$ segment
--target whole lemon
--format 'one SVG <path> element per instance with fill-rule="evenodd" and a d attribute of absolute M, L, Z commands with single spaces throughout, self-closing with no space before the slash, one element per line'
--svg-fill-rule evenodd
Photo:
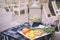
<path fill-rule="evenodd" d="M 29 38 L 30 37 L 31 38 L 35 38 L 35 34 L 30 34 Z"/>
<path fill-rule="evenodd" d="M 30 32 L 27 32 L 26 35 L 28 38 L 30 36 Z"/>

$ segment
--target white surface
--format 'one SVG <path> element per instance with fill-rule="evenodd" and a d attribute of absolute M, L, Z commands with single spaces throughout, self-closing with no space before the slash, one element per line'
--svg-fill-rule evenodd
<path fill-rule="evenodd" d="M 35 1 L 33 1 L 31 5 L 31 7 L 39 7 L 38 3 Z"/>
<path fill-rule="evenodd" d="M 19 33 L 31 40 L 32 40 L 45 36 L 51 34 L 49 33 L 45 33 L 39 36 L 36 36 L 36 37 L 32 39 L 23 34 L 21 31 L 18 31 L 18 33 Z"/>
<path fill-rule="evenodd" d="M 9 27 L 11 22 L 12 22 L 12 13 L 11 12 L 7 12 L 2 10 L 1 12 L 0 10 L 0 32 L 5 30 L 9 28 L 11 27 Z"/>
<path fill-rule="evenodd" d="M 48 18 L 48 14 L 52 14 L 51 13 L 49 9 L 48 4 L 44 4 L 43 7 L 43 11 L 44 13 L 42 15 L 42 22 L 46 24 L 50 24 L 52 20 L 49 16 Z"/>
<path fill-rule="evenodd" d="M 34 28 L 43 28 L 47 26 L 40 25 L 37 27 Z"/>
<path fill-rule="evenodd" d="M 39 25 L 39 28 L 43 28 L 47 26 Z"/>

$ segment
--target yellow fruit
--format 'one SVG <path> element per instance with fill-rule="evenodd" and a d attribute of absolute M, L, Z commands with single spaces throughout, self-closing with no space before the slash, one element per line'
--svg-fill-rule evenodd
<path fill-rule="evenodd" d="M 31 38 L 35 38 L 35 34 L 30 34 L 29 38 L 30 37 Z"/>
<path fill-rule="evenodd" d="M 30 36 L 30 32 L 26 33 L 26 36 L 29 37 Z"/>
<path fill-rule="evenodd" d="M 32 30 L 29 32 L 32 34 L 34 34 L 34 31 Z"/>
<path fill-rule="evenodd" d="M 31 31 L 26 33 L 26 36 L 30 38 L 35 38 L 35 35 L 33 30 L 31 30 Z"/>

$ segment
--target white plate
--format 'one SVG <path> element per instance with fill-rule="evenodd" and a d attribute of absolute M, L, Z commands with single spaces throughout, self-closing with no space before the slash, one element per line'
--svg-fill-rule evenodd
<path fill-rule="evenodd" d="M 45 36 L 51 34 L 49 33 L 45 33 L 39 36 L 36 36 L 36 37 L 32 39 L 28 37 L 24 34 L 23 35 L 22 31 L 18 31 L 18 33 L 22 34 L 22 35 L 31 40 L 32 40 Z"/>

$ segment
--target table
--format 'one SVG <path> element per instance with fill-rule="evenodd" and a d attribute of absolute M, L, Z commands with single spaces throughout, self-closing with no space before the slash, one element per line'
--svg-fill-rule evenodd
<path fill-rule="evenodd" d="M 6 40 L 30 40 L 28 39 L 22 35 L 17 32 L 18 29 L 22 27 L 20 26 L 15 26 L 17 27 L 13 27 L 8 29 L 3 32 L 2 32 L 1 36 L 4 38 L 1 39 Z M 51 36 L 51 34 L 47 34 L 49 35 L 46 35 L 36 39 L 34 40 L 49 40 L 49 39 Z"/>

